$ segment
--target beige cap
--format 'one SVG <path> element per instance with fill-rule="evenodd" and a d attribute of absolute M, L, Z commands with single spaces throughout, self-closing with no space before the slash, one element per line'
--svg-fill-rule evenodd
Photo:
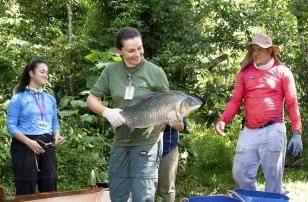
<path fill-rule="evenodd" d="M 261 34 L 256 34 L 253 39 L 252 42 L 247 45 L 247 47 L 249 47 L 253 44 L 259 45 L 259 46 L 263 48 L 267 48 L 272 47 L 274 52 L 274 54 L 279 54 L 281 51 L 279 46 L 275 45 L 272 44 L 272 40 L 271 37 L 266 34 L 260 33 Z"/>

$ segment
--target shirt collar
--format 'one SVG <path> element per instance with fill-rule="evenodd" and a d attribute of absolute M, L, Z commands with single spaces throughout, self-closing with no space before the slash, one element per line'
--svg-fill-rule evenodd
<path fill-rule="evenodd" d="M 145 60 L 143 56 L 141 60 L 141 61 L 136 67 L 132 68 L 127 67 L 127 66 L 122 58 L 122 62 L 125 70 L 129 72 L 129 73 L 133 73 L 139 69 L 145 62 Z"/>
<path fill-rule="evenodd" d="M 272 59 L 267 63 L 264 65 L 258 66 L 256 65 L 258 64 L 254 63 L 255 68 L 257 68 L 259 70 L 266 70 L 273 66 L 275 62 L 274 58 L 270 58 Z"/>
<path fill-rule="evenodd" d="M 43 88 L 37 89 L 33 88 L 28 85 L 26 86 L 26 90 L 30 92 L 31 93 L 35 94 L 39 94 L 43 92 Z"/>

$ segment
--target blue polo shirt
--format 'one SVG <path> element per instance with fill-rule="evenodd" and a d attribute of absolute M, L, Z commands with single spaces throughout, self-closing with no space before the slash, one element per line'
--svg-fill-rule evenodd
<path fill-rule="evenodd" d="M 163 156 L 167 154 L 171 151 L 178 146 L 179 142 L 179 132 L 173 128 L 168 125 L 166 125 L 163 136 Z M 187 121 L 185 116 L 183 120 L 184 126 L 184 130 L 186 130 L 187 126 Z"/>
<path fill-rule="evenodd" d="M 57 116 L 57 107 L 55 97 L 45 92 L 42 92 L 38 94 L 35 94 L 31 91 L 25 90 L 14 95 L 11 100 L 8 107 L 7 124 L 7 130 L 14 138 L 18 132 L 22 133 L 26 135 L 31 135 L 52 134 L 52 132 L 60 129 L 59 124 Z M 37 96 L 37 100 L 41 105 L 44 101 L 45 112 L 42 118 L 41 112 L 37 104 L 35 96 Z M 48 122 L 48 127 L 43 129 L 38 126 L 40 121 Z"/>

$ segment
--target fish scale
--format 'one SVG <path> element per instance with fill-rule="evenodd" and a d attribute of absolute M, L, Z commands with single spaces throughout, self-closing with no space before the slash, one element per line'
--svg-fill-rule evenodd
<path fill-rule="evenodd" d="M 171 90 L 162 92 L 152 93 L 138 104 L 134 106 L 127 108 L 120 112 L 123 117 L 126 121 L 130 133 L 136 128 L 149 128 L 169 122 L 168 121 L 167 114 L 172 111 L 180 112 L 184 116 L 186 116 L 200 107 L 202 103 L 199 99 L 191 96 L 181 91 L 173 91 Z"/>

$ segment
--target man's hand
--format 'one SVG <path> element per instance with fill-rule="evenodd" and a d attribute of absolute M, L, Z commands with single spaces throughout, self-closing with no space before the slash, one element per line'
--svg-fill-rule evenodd
<path fill-rule="evenodd" d="M 184 123 L 183 122 L 183 116 L 179 113 L 181 112 L 172 111 L 167 114 L 168 125 L 170 125 L 172 127 L 176 125 Z"/>
<path fill-rule="evenodd" d="M 288 150 L 291 150 L 289 149 L 293 148 L 292 155 L 294 157 L 296 157 L 298 155 L 300 156 L 301 155 L 303 150 L 303 146 L 301 136 L 298 132 L 293 132 L 293 135 L 289 142 L 288 146 Z"/>
<path fill-rule="evenodd" d="M 225 122 L 223 121 L 218 121 L 218 123 L 217 123 L 215 128 L 217 133 L 222 136 L 223 136 L 227 135 L 224 133 L 225 126 Z"/>
<path fill-rule="evenodd" d="M 111 109 L 113 108 L 106 108 L 103 114 L 103 115 L 109 122 L 112 126 L 112 127 L 116 128 L 124 124 L 125 122 L 126 124 L 126 120 L 122 117 L 123 116 L 119 113 L 123 110 L 118 108 Z"/>

